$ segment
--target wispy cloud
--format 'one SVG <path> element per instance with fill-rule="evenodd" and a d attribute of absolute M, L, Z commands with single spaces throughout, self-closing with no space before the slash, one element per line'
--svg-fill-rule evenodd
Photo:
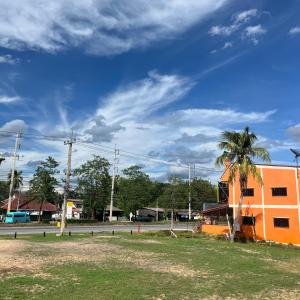
<path fill-rule="evenodd" d="M 238 26 L 234 24 L 233 25 L 227 26 L 222 26 L 216 25 L 211 27 L 208 33 L 212 36 L 219 36 L 217 35 L 224 36 L 229 36 L 234 32 L 238 30 L 239 26 Z"/>
<path fill-rule="evenodd" d="M 294 27 L 290 29 L 289 33 L 292 34 L 300 34 L 300 26 L 296 26 L 298 27 Z"/>
<path fill-rule="evenodd" d="M 20 62 L 20 59 L 18 58 L 16 58 L 9 54 L 5 55 L 0 55 L 0 64 L 9 64 L 13 65 Z"/>
<path fill-rule="evenodd" d="M 290 137 L 293 140 L 297 142 L 300 142 L 300 123 L 298 124 L 297 124 L 288 128 L 287 130 L 287 134 L 289 138 Z"/>
<path fill-rule="evenodd" d="M 104 116 L 107 120 L 111 120 L 111 122 L 118 122 L 133 119 L 141 119 L 173 102 L 178 100 L 187 94 L 194 84 L 193 80 L 177 75 L 162 75 L 155 71 L 150 71 L 148 78 L 135 82 L 125 87 L 121 87 L 115 92 L 107 96 L 103 101 L 104 105 L 98 109 L 97 114 Z"/>
<path fill-rule="evenodd" d="M 0 95 L 0 104 L 11 104 L 19 101 L 22 99 L 18 96 L 12 96 Z"/>
<path fill-rule="evenodd" d="M 244 33 L 245 37 L 249 38 L 255 45 L 258 44 L 258 36 L 260 36 L 266 33 L 268 31 L 264 28 L 263 28 L 261 24 L 260 24 L 253 26 L 249 26 L 245 28 Z"/>
<path fill-rule="evenodd" d="M 258 10 L 256 9 L 250 9 L 236 14 L 232 16 L 232 20 L 233 19 L 235 24 L 238 24 L 245 23 L 249 21 L 258 14 Z"/>
<path fill-rule="evenodd" d="M 122 53 L 134 48 L 145 47 L 156 41 L 173 38 L 178 34 L 186 30 L 195 23 L 199 22 L 225 4 L 229 0 L 202 0 L 196 1 L 192 0 L 158 1 L 139 0 L 126 2 L 117 0 L 105 1 L 99 0 L 87 1 L 67 0 L 63 1 L 59 0 L 42 0 L 38 1 L 24 0 L 0 1 L 0 11 L 6 12 L 0 19 L 0 46 L 12 49 L 41 49 L 48 52 L 52 52 L 71 47 L 83 47 L 87 52 L 100 55 L 110 55 Z M 23 13 L 19 12 L 21 6 Z"/>
<path fill-rule="evenodd" d="M 229 36 L 233 34 L 235 32 L 239 30 L 243 23 L 245 23 L 249 21 L 249 20 L 257 15 L 257 9 L 253 9 L 245 11 L 233 15 L 232 18 L 233 21 L 231 25 L 225 26 L 216 25 L 211 27 L 208 33 L 212 36 L 219 36 L 217 35 L 224 36 Z"/>
<path fill-rule="evenodd" d="M 216 25 L 211 27 L 208 33 L 211 36 L 220 36 L 227 37 L 232 35 L 235 33 L 240 35 L 244 39 L 250 39 L 255 45 L 258 44 L 258 37 L 266 33 L 267 31 L 261 24 L 255 25 L 250 25 L 246 27 L 246 23 L 250 22 L 253 18 L 258 16 L 258 9 L 251 9 L 232 15 L 231 20 L 231 24 L 227 26 Z M 219 50 L 211 50 L 211 54 L 215 53 Z M 228 47 L 232 46 L 232 44 L 226 43 Z M 227 49 L 224 47 L 220 49 Z"/>

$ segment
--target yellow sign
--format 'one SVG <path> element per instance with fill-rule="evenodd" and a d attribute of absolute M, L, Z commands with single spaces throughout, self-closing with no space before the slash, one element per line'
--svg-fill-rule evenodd
<path fill-rule="evenodd" d="M 73 202 L 67 202 L 67 206 L 69 206 L 73 207 Z"/>

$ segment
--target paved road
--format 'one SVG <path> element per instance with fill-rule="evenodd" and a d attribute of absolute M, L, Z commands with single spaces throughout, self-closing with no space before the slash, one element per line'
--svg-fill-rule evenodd
<path fill-rule="evenodd" d="M 126 231 L 130 232 L 132 230 L 137 232 L 137 226 L 133 224 L 131 225 L 90 225 L 88 226 L 70 225 L 66 228 L 66 232 L 70 231 L 75 233 L 94 232 L 103 232 L 122 231 Z M 59 233 L 60 229 L 54 226 L 24 226 L 4 227 L 0 226 L 0 235 L 13 235 L 16 231 L 18 235 L 19 234 L 42 234 L 43 232 L 50 233 Z M 170 224 L 141 224 L 141 231 L 155 231 L 166 230 L 170 229 Z M 186 224 L 174 224 L 174 230 L 192 230 L 193 226 L 190 224 L 184 223 Z"/>

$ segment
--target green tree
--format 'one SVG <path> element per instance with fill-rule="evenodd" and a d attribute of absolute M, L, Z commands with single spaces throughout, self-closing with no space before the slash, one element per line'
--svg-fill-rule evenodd
<path fill-rule="evenodd" d="M 163 193 L 162 193 L 158 199 L 159 205 L 160 206 L 166 209 L 186 209 L 188 206 L 188 183 L 184 182 L 183 180 L 176 176 L 172 176 L 169 178 L 169 182 L 164 185 Z"/>
<path fill-rule="evenodd" d="M 217 202 L 217 188 L 210 181 L 202 179 L 193 179 L 191 183 L 191 188 L 192 208 L 195 210 L 202 210 L 203 208 L 203 203 L 212 202 Z"/>
<path fill-rule="evenodd" d="M 0 202 L 1 202 L 6 199 L 8 198 L 9 194 L 9 186 L 7 182 L 8 181 L 0 181 Z"/>
<path fill-rule="evenodd" d="M 106 159 L 99 156 L 94 156 L 93 160 L 89 160 L 74 171 L 74 175 L 77 176 L 78 185 L 77 187 L 77 191 L 79 195 L 84 202 L 84 209 L 88 216 L 93 219 L 98 218 L 102 214 L 106 207 L 108 203 L 110 194 L 111 178 L 109 174 L 109 170 L 110 164 Z"/>
<path fill-rule="evenodd" d="M 118 177 L 117 184 L 117 205 L 124 210 L 126 214 L 132 212 L 134 213 L 138 209 L 149 204 L 154 201 L 151 193 L 153 185 L 148 175 L 143 172 L 141 166 L 135 165 L 127 168 L 122 171 L 125 177 Z"/>
<path fill-rule="evenodd" d="M 56 168 L 60 165 L 55 159 L 49 156 L 46 160 L 40 163 L 37 167 L 32 179 L 29 182 L 29 191 L 28 193 L 31 199 L 36 199 L 40 202 L 39 215 L 38 221 L 41 222 L 41 213 L 42 207 L 44 202 L 47 201 L 51 203 L 55 203 L 57 201 L 58 195 L 55 190 L 55 186 L 58 184 L 58 180 L 54 176 L 60 172 Z"/>
<path fill-rule="evenodd" d="M 23 184 L 23 180 L 22 171 L 15 170 L 14 172 L 13 187 L 13 191 L 12 189 L 13 195 L 16 191 L 20 190 L 19 189 Z M 12 171 L 11 170 L 7 177 L 8 183 L 9 186 L 10 184 L 10 183 L 12 175 Z"/>
<path fill-rule="evenodd" d="M 243 192 L 247 187 L 248 177 L 250 175 L 262 185 L 263 183 L 260 175 L 253 160 L 256 158 L 266 162 L 270 162 L 269 154 L 267 150 L 261 147 L 256 147 L 255 144 L 257 137 L 254 132 L 250 132 L 249 126 L 247 127 L 241 132 L 231 131 L 226 131 L 222 133 L 222 140 L 219 144 L 219 148 L 224 152 L 216 159 L 216 165 L 223 166 L 227 163 L 230 163 L 228 183 L 234 183 L 236 177 L 239 181 L 240 189 L 241 192 L 236 216 L 234 220 L 232 236 L 230 241 L 234 241 L 235 234 L 237 230 L 240 218 L 241 210 L 243 202 Z"/>

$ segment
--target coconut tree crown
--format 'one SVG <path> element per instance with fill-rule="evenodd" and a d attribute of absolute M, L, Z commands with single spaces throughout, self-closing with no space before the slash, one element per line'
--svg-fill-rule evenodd
<path fill-rule="evenodd" d="M 247 180 L 250 173 L 262 185 L 262 179 L 260 175 L 257 171 L 254 159 L 259 159 L 265 162 L 270 162 L 269 154 L 267 150 L 261 147 L 256 147 L 255 142 L 257 141 L 257 137 L 254 133 L 250 131 L 249 127 L 246 127 L 242 132 L 232 131 L 233 132 L 227 131 L 223 132 L 221 137 L 222 139 L 218 146 L 224 152 L 216 159 L 216 165 L 221 166 L 227 163 L 230 163 L 229 172 L 229 178 L 228 180 L 231 184 L 235 179 L 238 172 L 240 175 L 239 179 L 241 188 L 244 189 L 247 187 Z"/>

